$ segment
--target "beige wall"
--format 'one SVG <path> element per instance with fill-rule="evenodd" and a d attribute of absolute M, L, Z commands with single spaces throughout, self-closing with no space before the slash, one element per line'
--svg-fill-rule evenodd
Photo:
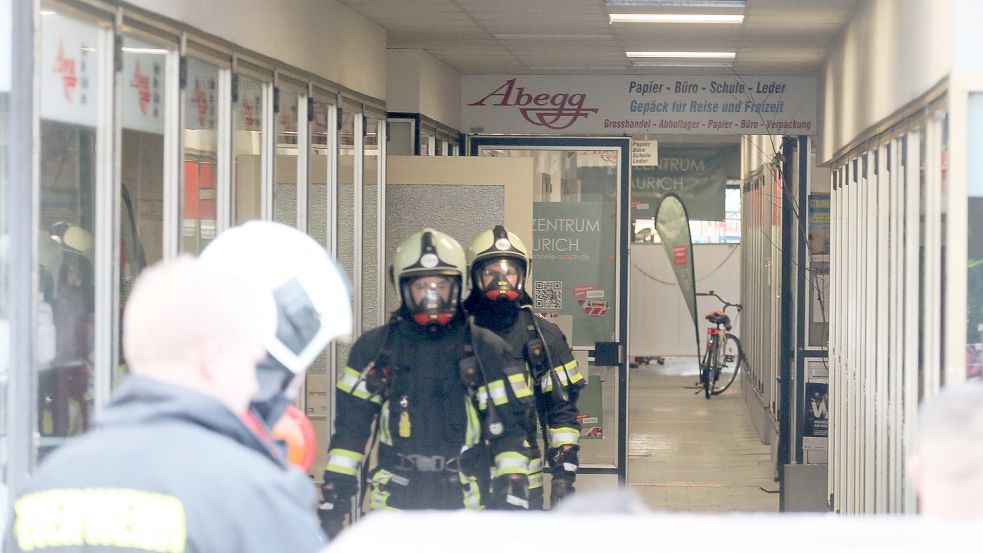
<path fill-rule="evenodd" d="M 461 130 L 461 77 L 457 71 L 421 49 L 388 49 L 386 53 L 388 86 L 387 103 L 388 111 L 417 112 L 455 129 Z"/>
<path fill-rule="evenodd" d="M 180 0 L 132 0 L 132 4 L 184 23 L 203 31 L 333 81 L 358 92 L 382 100 L 386 98 L 385 30 L 336 0 Z"/>
<path fill-rule="evenodd" d="M 861 0 L 838 44 L 831 53 L 822 72 L 821 99 L 822 125 L 820 160 L 829 161 L 837 151 L 874 124 L 884 119 L 925 92 L 948 75 L 953 65 L 953 3 L 963 0 Z"/>

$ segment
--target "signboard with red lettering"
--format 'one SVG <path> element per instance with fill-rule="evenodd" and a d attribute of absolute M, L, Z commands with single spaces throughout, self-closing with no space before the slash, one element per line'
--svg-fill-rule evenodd
<path fill-rule="evenodd" d="M 814 76 L 753 76 L 725 74 L 717 76 L 553 75 L 467 75 L 462 80 L 462 117 L 464 125 L 470 132 L 485 133 L 579 134 L 815 134 L 817 125 L 817 82 Z"/>
<path fill-rule="evenodd" d="M 97 126 L 102 82 L 107 68 L 103 62 L 106 50 L 112 43 L 109 31 L 55 14 L 42 16 L 39 65 L 38 69 L 41 75 L 40 100 L 40 117 L 44 119 L 93 127 Z"/>
<path fill-rule="evenodd" d="M 159 134 L 164 134 L 165 109 L 164 101 L 166 74 L 167 50 L 126 37 L 122 53 L 123 68 L 119 78 L 119 91 L 122 101 L 122 124 L 124 128 Z"/>

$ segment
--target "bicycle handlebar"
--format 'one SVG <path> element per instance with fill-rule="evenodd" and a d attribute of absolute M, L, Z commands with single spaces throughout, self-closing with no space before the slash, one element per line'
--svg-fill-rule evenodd
<path fill-rule="evenodd" d="M 730 307 L 735 307 L 738 312 L 741 312 L 742 308 L 741 304 L 732 303 L 725 300 L 717 294 L 716 294 L 714 290 L 710 290 L 704 293 L 697 292 L 695 296 L 705 296 L 714 297 L 720 301 L 724 306 L 724 313 Z"/>

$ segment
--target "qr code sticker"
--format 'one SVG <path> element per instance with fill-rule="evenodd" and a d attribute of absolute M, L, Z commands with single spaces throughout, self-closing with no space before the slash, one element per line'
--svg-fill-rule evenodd
<path fill-rule="evenodd" d="M 562 305 L 563 281 L 536 281 L 534 285 L 534 305 L 535 309 L 549 309 L 562 310 Z"/>

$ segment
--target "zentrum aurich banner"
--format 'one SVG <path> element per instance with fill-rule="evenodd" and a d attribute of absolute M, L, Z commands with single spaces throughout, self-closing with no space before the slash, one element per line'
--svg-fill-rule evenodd
<path fill-rule="evenodd" d="M 465 128 L 475 133 L 550 134 L 599 134 L 612 135 L 635 134 L 764 134 L 803 135 L 816 134 L 817 86 L 815 77 L 789 76 L 698 76 L 680 77 L 613 75 L 608 76 L 584 75 L 482 75 L 463 77 L 462 120 Z"/>

